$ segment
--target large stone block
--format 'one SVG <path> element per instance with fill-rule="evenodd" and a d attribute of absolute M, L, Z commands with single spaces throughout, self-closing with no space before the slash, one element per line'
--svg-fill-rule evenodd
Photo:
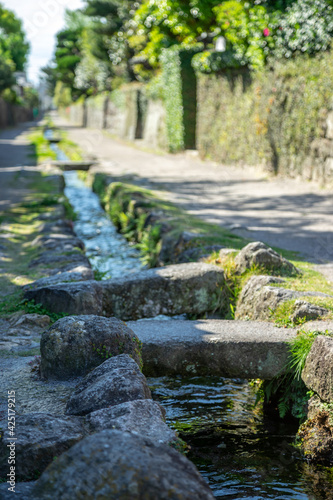
<path fill-rule="evenodd" d="M 44 286 L 35 290 L 29 290 L 24 293 L 24 297 L 28 300 L 32 300 L 37 304 L 41 304 L 47 309 L 52 312 L 58 313 L 77 314 L 83 314 L 87 315 L 91 314 L 102 315 L 103 309 L 102 298 L 103 300 L 103 290 L 101 282 L 91 281 L 85 281 L 74 283 L 60 283 L 60 284 Z"/>
<path fill-rule="evenodd" d="M 157 316 L 161 314 L 168 315 L 175 315 L 184 313 L 199 314 L 219 307 L 222 295 L 221 290 L 224 285 L 224 271 L 217 266 L 199 263 L 173 265 L 141 272 L 118 280 L 103 281 L 103 308 L 107 316 L 113 315 L 126 320 Z"/>
<path fill-rule="evenodd" d="M 185 457 L 172 448 L 164 444 L 157 443 L 150 439 L 130 433 L 113 430 L 106 430 L 85 438 L 59 457 L 42 475 L 32 489 L 32 498 L 37 498 L 43 500 L 71 500 L 75 498 L 83 498 L 87 500 L 93 500 L 97 498 L 107 498 L 111 500 L 127 499 L 136 500 L 144 498 L 148 500 L 213 500 L 214 497 L 208 485 L 200 475 L 194 465 Z"/>
<path fill-rule="evenodd" d="M 42 304 L 52 312 L 62 312 L 70 314 L 94 314 L 106 316 L 115 316 L 124 320 L 152 317 L 162 314 L 167 315 L 175 315 L 184 313 L 199 314 L 217 309 L 222 305 L 222 291 L 224 284 L 224 271 L 217 266 L 201 263 L 187 263 L 148 270 L 116 279 L 107 280 L 100 282 L 91 281 L 75 283 L 65 283 L 43 287 L 36 290 L 30 290 L 25 293 L 25 298 Z"/>
<path fill-rule="evenodd" d="M 66 414 L 73 415 L 85 415 L 94 411 L 127 402 L 142 399 L 151 399 L 151 394 L 145 378 L 136 362 L 126 354 L 123 354 L 107 360 L 87 375 L 77 386 L 67 402 L 66 410 Z"/>
<path fill-rule="evenodd" d="M 115 318 L 105 318 L 93 316 L 78 316 L 61 318 L 43 333 L 41 340 L 41 374 L 43 378 L 63 380 L 87 374 L 92 369 L 102 364 L 107 358 L 124 353 L 131 355 L 139 365 L 141 361 L 139 340 L 133 332 L 121 321 Z"/>
<path fill-rule="evenodd" d="M 166 444 L 177 441 L 177 435 L 172 429 L 168 427 L 164 421 L 164 409 L 157 403 L 147 398 L 142 400 L 129 401 L 117 405 L 95 411 L 86 416 L 85 422 L 91 432 L 96 432 L 108 429 L 115 429 L 123 431 L 128 431 L 135 432 L 151 439 L 157 442 Z"/>
<path fill-rule="evenodd" d="M 175 320 L 166 321 L 154 320 L 145 320 L 128 323 L 143 344 L 142 353 L 144 366 L 143 371 L 148 376 L 183 375 L 222 376 L 229 377 L 270 379 L 279 374 L 284 369 L 288 359 L 288 346 L 286 342 L 296 337 L 296 330 L 278 328 L 271 323 L 244 321 L 214 320 L 201 320 L 197 321 Z"/>
<path fill-rule="evenodd" d="M 320 335 L 315 340 L 307 357 L 305 365 L 302 374 L 302 378 L 306 386 L 318 394 L 322 401 L 329 403 L 333 403 L 333 338 Z"/>

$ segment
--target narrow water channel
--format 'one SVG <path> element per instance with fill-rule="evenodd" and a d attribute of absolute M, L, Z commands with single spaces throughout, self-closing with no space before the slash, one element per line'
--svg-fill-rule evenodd
<path fill-rule="evenodd" d="M 262 499 L 333 500 L 333 474 L 328 469 L 311 466 L 304 461 L 293 444 L 297 427 L 267 420 L 259 407 L 254 407 L 255 390 L 247 381 L 226 379 L 213 377 L 205 378 L 149 378 L 154 399 L 159 400 L 166 410 L 168 424 L 177 430 L 190 447 L 187 457 L 193 461 L 209 483 L 216 498 L 234 500 L 239 499 L 258 500 Z M 66 185 L 65 193 L 78 216 L 74 224 L 76 233 L 85 243 L 88 256 L 94 268 L 103 273 L 105 279 L 139 271 L 142 267 L 136 249 L 130 246 L 122 236 L 118 234 L 101 207 L 97 197 L 78 177 L 77 172 L 67 172 L 64 174 Z"/>

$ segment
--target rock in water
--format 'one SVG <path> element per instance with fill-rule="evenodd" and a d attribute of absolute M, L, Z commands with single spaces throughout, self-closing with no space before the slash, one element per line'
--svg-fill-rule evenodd
<path fill-rule="evenodd" d="M 110 357 L 125 353 L 131 355 L 137 363 L 141 364 L 141 345 L 136 335 L 121 321 L 115 318 L 106 318 L 90 315 L 84 316 L 64 317 L 59 320 L 43 333 L 41 340 L 41 374 L 43 378 L 65 380 L 72 377 L 84 375 Z"/>
<path fill-rule="evenodd" d="M 333 431 L 332 416 L 325 405 L 320 400 L 317 396 L 313 396 L 308 403 L 308 420 L 301 425 L 297 435 L 301 442 L 301 448 L 307 460 L 314 463 L 329 466 L 333 466 Z"/>
<path fill-rule="evenodd" d="M 237 256 L 235 260 L 236 266 L 236 272 L 241 273 L 250 268 L 254 265 L 258 266 L 272 272 L 272 271 L 279 272 L 284 271 L 293 274 L 297 274 L 298 272 L 295 266 L 272 249 L 261 242 L 254 242 L 245 246 Z"/>
<path fill-rule="evenodd" d="M 164 419 L 163 409 L 158 403 L 148 399 L 125 402 L 118 405 L 96 411 L 91 413 L 87 416 L 85 421 L 91 431 L 95 432 L 107 429 L 115 429 L 123 431 L 133 431 L 151 439 L 155 442 L 168 444 L 168 443 L 177 441 L 177 434 L 165 424 Z"/>
<path fill-rule="evenodd" d="M 85 415 L 99 409 L 120 404 L 129 401 L 141 399 L 151 399 L 151 394 L 145 378 L 136 362 L 126 354 L 123 354 L 107 360 L 90 373 L 79 383 L 69 399 L 66 409 L 66 414 L 77 415 Z"/>
<path fill-rule="evenodd" d="M 32 489 L 33 498 L 44 500 L 70 500 L 82 498 L 86 500 L 94 500 L 98 498 L 103 498 L 113 500 L 168 500 L 215 500 L 212 492 L 193 464 L 185 457 L 172 448 L 164 444 L 157 443 L 150 439 L 130 433 L 113 430 L 105 430 L 84 439 L 62 455 L 45 471 Z"/>

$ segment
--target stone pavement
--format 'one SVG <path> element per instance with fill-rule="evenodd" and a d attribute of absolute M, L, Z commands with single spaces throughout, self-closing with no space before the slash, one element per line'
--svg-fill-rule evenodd
<path fill-rule="evenodd" d="M 243 168 L 221 165 L 208 161 L 202 161 L 190 154 L 155 154 L 114 139 L 104 132 L 99 130 L 82 128 L 71 125 L 62 117 L 53 116 L 57 124 L 68 131 L 70 139 L 77 143 L 87 155 L 95 157 L 102 165 L 95 168 L 116 176 L 127 174 L 137 175 L 139 181 L 151 188 L 165 191 L 167 198 L 202 219 L 229 228 L 237 234 L 253 240 L 259 240 L 284 249 L 298 252 L 308 260 L 320 264 L 320 270 L 333 281 L 333 213 L 332 190 L 322 189 L 313 183 L 292 179 L 274 178 L 268 180 L 267 175 L 247 166 Z"/>

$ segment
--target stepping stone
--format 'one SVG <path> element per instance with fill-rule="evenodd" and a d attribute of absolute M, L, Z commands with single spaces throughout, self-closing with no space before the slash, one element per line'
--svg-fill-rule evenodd
<path fill-rule="evenodd" d="M 279 328 L 270 323 L 256 321 L 202 320 L 197 321 L 177 320 L 164 321 L 154 320 L 142 320 L 127 323 L 142 342 L 143 370 L 146 376 L 155 376 L 196 375 L 203 376 L 212 375 L 236 378 L 255 379 L 270 379 L 283 371 L 288 357 L 288 347 L 286 342 L 296 337 L 296 330 Z"/>
<path fill-rule="evenodd" d="M 123 320 L 133 320 L 148 317 L 154 317 L 161 314 L 171 316 L 185 313 L 198 314 L 219 309 L 223 303 L 224 272 L 219 266 L 201 263 L 186 263 L 147 270 L 120 278 L 98 282 L 94 281 L 84 281 L 77 283 L 66 283 L 44 286 L 35 290 L 30 290 L 25 293 L 25 298 L 41 304 L 52 312 L 73 314 L 94 314 L 108 317 L 113 316 Z"/>
<path fill-rule="evenodd" d="M 184 456 L 168 445 L 132 433 L 115 430 L 103 430 L 83 439 L 63 454 L 47 468 L 31 490 L 31 498 L 38 499 L 54 499 L 71 500 L 75 498 L 88 500 L 101 499 L 123 499 L 140 500 L 144 498 L 148 499 L 171 500 L 215 500 L 207 483 L 201 476 L 194 465 Z"/>
<path fill-rule="evenodd" d="M 51 162 L 51 165 L 54 166 L 58 167 L 65 171 L 69 171 L 78 170 L 88 171 L 90 167 L 96 164 L 96 162 L 92 161 L 68 161 L 70 160 L 64 161 L 57 160 Z"/>

